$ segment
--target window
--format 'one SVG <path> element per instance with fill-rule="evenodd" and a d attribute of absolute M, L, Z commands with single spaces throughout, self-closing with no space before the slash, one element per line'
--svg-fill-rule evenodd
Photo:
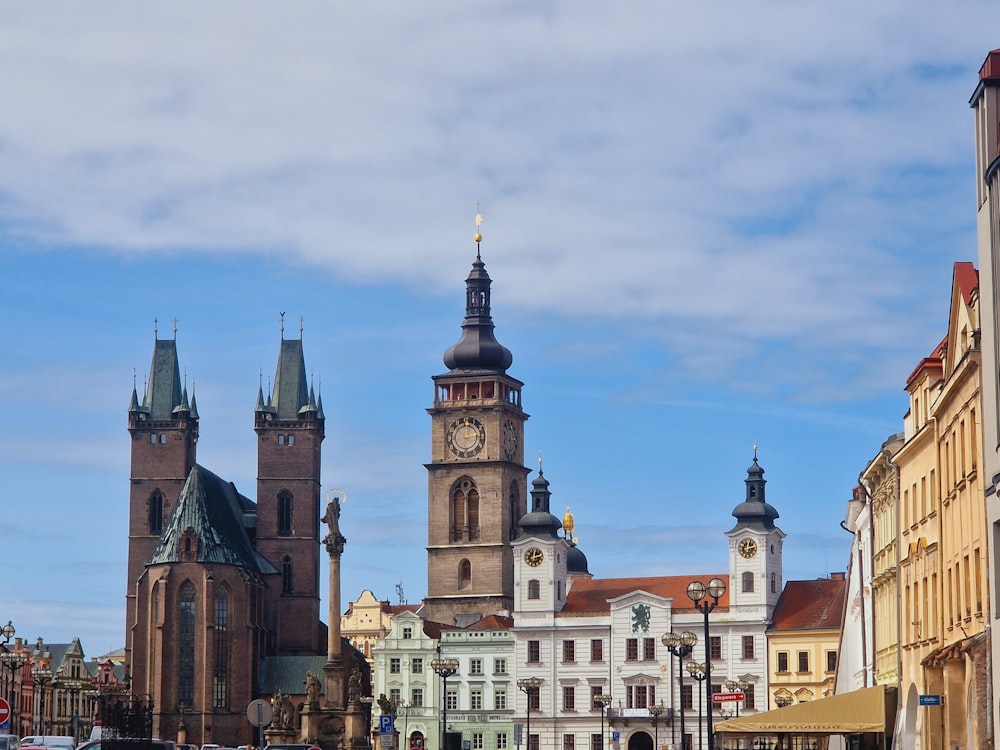
<path fill-rule="evenodd" d="M 479 675 L 483 674 L 483 662 L 482 658 L 471 658 L 469 664 L 469 674 Z"/>
<path fill-rule="evenodd" d="M 755 640 L 753 635 L 744 635 L 742 638 L 742 659 L 755 659 Z"/>
<path fill-rule="evenodd" d="M 423 674 L 423 659 L 418 657 L 412 659 L 411 666 L 411 670 L 413 674 Z"/>
<path fill-rule="evenodd" d="M 178 663 L 179 671 L 178 700 L 180 704 L 189 707 L 193 705 L 193 698 L 195 679 L 195 660 L 194 656 L 195 636 L 195 590 L 193 585 L 188 581 L 181 585 L 179 607 L 179 642 Z"/>
<path fill-rule="evenodd" d="M 799 651 L 797 655 L 798 657 L 798 672 L 809 672 L 809 651 Z"/>
<path fill-rule="evenodd" d="M 655 661 L 656 657 L 655 648 L 655 638 L 643 638 L 643 660 L 648 661 Z"/>
<path fill-rule="evenodd" d="M 457 710 L 458 706 L 458 693 L 457 689 L 449 688 L 446 695 L 445 702 L 446 710 L 453 711 Z"/>
<path fill-rule="evenodd" d="M 563 662 L 575 662 L 575 640 L 563 640 Z"/>
<path fill-rule="evenodd" d="M 150 437 L 150 444 L 154 446 L 157 442 L 157 435 L 155 434 L 151 434 Z"/>
<path fill-rule="evenodd" d="M 292 494 L 287 491 L 282 491 L 278 493 L 277 502 L 278 506 L 277 511 L 278 517 L 277 521 L 278 525 L 277 532 L 281 535 L 290 535 L 292 532 L 292 520 L 293 498 Z"/>
<path fill-rule="evenodd" d="M 532 734 L 528 736 L 527 743 L 527 750 L 539 750 L 540 746 L 538 734 Z"/>
<path fill-rule="evenodd" d="M 777 593 L 776 580 L 776 574 L 772 572 L 770 575 L 770 593 Z"/>
<path fill-rule="evenodd" d="M 496 734 L 496 750 L 506 750 L 508 747 L 508 738 L 507 734 L 502 732 Z"/>
<path fill-rule="evenodd" d="M 294 445 L 295 443 L 295 436 L 293 435 L 288 435 L 287 437 L 286 444 L 290 446 Z"/>
<path fill-rule="evenodd" d="M 167 436 L 164 432 L 159 435 L 159 443 L 164 446 L 167 442 Z"/>
<path fill-rule="evenodd" d="M 603 639 L 591 639 L 591 662 L 603 662 Z"/>
<path fill-rule="evenodd" d="M 756 710 L 755 701 L 754 685 L 750 684 L 743 690 L 744 694 L 743 709 L 748 710 Z"/>
<path fill-rule="evenodd" d="M 603 694 L 603 686 L 591 686 L 591 708 L 595 710 L 601 710 L 601 706 L 597 702 L 597 698 Z"/>
<path fill-rule="evenodd" d="M 693 710 L 694 706 L 693 695 L 693 687 L 690 683 L 686 683 L 682 686 L 681 697 L 681 706 L 683 710 Z"/>
<path fill-rule="evenodd" d="M 401 674 L 401 662 L 400 658 L 396 657 L 392 657 L 390 660 L 390 667 L 389 671 L 393 674 Z"/>
<path fill-rule="evenodd" d="M 282 559 L 282 594 L 288 594 L 293 593 L 294 589 L 293 580 L 293 565 L 291 557 L 292 556 L 285 554 Z"/>
<path fill-rule="evenodd" d="M 482 688 L 475 688 L 470 690 L 470 710 L 482 710 L 483 706 L 483 692 Z"/>
<path fill-rule="evenodd" d="M 461 589 L 468 587 L 471 583 L 471 562 L 464 558 L 459 564 L 457 587 Z"/>
<path fill-rule="evenodd" d="M 400 701 L 401 696 L 401 692 L 399 688 L 393 688 L 389 690 L 389 696 L 390 700 L 398 705 Z"/>
<path fill-rule="evenodd" d="M 653 686 L 637 685 L 634 686 L 630 685 L 626 687 L 626 708 L 646 708 L 655 702 L 655 695 Z"/>
<path fill-rule="evenodd" d="M 507 662 L 506 658 L 494 658 L 494 674 L 500 675 L 507 674 Z"/>
<path fill-rule="evenodd" d="M 742 572 L 742 593 L 754 593 L 754 573 L 750 571 Z"/>
<path fill-rule="evenodd" d="M 626 653 L 625 657 L 626 661 L 638 661 L 638 639 L 634 638 L 630 638 L 626 640 Z"/>
<path fill-rule="evenodd" d="M 711 658 L 713 661 L 722 659 L 722 649 L 721 636 L 710 636 L 710 648 Z"/>
<path fill-rule="evenodd" d="M 528 600 L 536 600 L 540 599 L 540 582 L 536 579 L 532 579 L 528 581 Z"/>
<path fill-rule="evenodd" d="M 563 686 L 563 711 L 575 711 L 575 686 Z"/>
<path fill-rule="evenodd" d="M 592 733 L 591 736 L 590 750 L 603 750 L 602 741 L 602 737 L 601 733 Z"/>
<path fill-rule="evenodd" d="M 837 665 L 837 651 L 826 651 L 826 672 L 835 672 Z"/>
<path fill-rule="evenodd" d="M 575 735 L 571 734 L 563 734 L 563 750 L 574 750 L 575 746 Z"/>
<path fill-rule="evenodd" d="M 788 652 L 781 651 L 777 653 L 777 671 L 780 673 L 786 673 L 789 671 L 788 662 Z"/>
<path fill-rule="evenodd" d="M 409 626 L 405 626 L 403 629 L 403 639 L 412 639 L 412 628 Z"/>
<path fill-rule="evenodd" d="M 411 688 L 411 707 L 423 707 L 423 688 Z"/>
<path fill-rule="evenodd" d="M 228 591 L 224 588 L 216 589 L 214 613 L 215 617 L 214 637 L 215 643 L 215 663 L 213 671 L 213 707 L 218 708 L 224 708 L 228 706 L 228 656 L 229 652 L 228 615 Z"/>
<path fill-rule="evenodd" d="M 527 644 L 527 661 L 530 663 L 540 663 L 540 642 L 537 640 L 529 640 Z"/>
<path fill-rule="evenodd" d="M 494 693 L 494 710 L 505 710 L 507 707 L 507 693 L 505 689 L 497 688 Z"/>
<path fill-rule="evenodd" d="M 540 690 L 532 690 L 527 695 L 527 703 L 529 711 L 536 711 L 540 710 Z"/>
<path fill-rule="evenodd" d="M 473 732 L 472 737 L 471 746 L 472 750 L 483 750 L 484 746 L 483 742 L 484 734 L 481 732 Z"/>
<path fill-rule="evenodd" d="M 149 499 L 148 506 L 148 529 L 150 534 L 158 534 L 162 533 L 163 527 L 163 496 L 159 490 L 156 490 Z"/>

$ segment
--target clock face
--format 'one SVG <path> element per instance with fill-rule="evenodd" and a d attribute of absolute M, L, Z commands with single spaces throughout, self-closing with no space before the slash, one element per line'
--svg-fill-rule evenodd
<path fill-rule="evenodd" d="M 503 448 L 504 458 L 509 461 L 514 460 L 517 454 L 518 438 L 516 426 L 512 420 L 508 420 L 504 422 L 503 431 Z"/>
<path fill-rule="evenodd" d="M 756 541 L 747 537 L 739 543 L 738 549 L 741 556 L 747 559 L 753 558 L 756 554 L 758 549 Z"/>
<path fill-rule="evenodd" d="M 527 565 L 531 567 L 538 567 L 544 561 L 544 553 L 540 549 L 533 547 L 527 550 L 524 555 L 524 559 Z"/>
<path fill-rule="evenodd" d="M 449 449 L 457 456 L 464 458 L 472 457 L 479 453 L 484 446 L 486 433 L 482 424 L 477 418 L 465 417 L 454 421 L 449 425 L 446 438 Z"/>

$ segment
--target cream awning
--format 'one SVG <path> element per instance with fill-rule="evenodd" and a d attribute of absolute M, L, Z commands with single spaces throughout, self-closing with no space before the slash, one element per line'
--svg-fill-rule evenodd
<path fill-rule="evenodd" d="M 895 712 L 895 687 L 879 686 L 873 687 L 788 706 L 769 711 L 719 722 L 714 727 L 716 732 L 748 734 L 793 733 L 839 734 L 844 733 L 884 732 L 893 725 Z"/>

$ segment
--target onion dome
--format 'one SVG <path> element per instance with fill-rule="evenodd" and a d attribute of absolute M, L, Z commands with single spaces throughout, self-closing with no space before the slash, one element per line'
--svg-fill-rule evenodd
<path fill-rule="evenodd" d="M 505 372 L 513 362 L 513 354 L 495 339 L 494 326 L 490 311 L 490 292 L 491 280 L 478 252 L 466 281 L 466 313 L 462 326 L 462 334 L 460 340 L 446 351 L 443 357 L 444 364 L 451 371 L 480 371 Z"/>
<path fill-rule="evenodd" d="M 549 507 L 550 500 L 549 483 L 545 478 L 540 467 L 538 476 L 532 483 L 531 497 L 532 509 L 520 519 L 521 536 L 528 536 L 557 538 L 557 532 L 562 526 L 560 520 L 550 512 Z"/>
<path fill-rule="evenodd" d="M 746 490 L 746 499 L 733 510 L 732 515 L 737 519 L 737 523 L 730 533 L 739 529 L 748 528 L 763 531 L 769 531 L 775 528 L 774 522 L 779 516 L 779 512 L 765 501 L 765 489 L 766 481 L 763 477 L 764 469 L 759 465 L 755 449 L 753 464 L 747 469 Z"/>
<path fill-rule="evenodd" d="M 571 545 L 567 553 L 567 573 L 571 575 L 590 575 L 587 558 L 574 541 Z"/>

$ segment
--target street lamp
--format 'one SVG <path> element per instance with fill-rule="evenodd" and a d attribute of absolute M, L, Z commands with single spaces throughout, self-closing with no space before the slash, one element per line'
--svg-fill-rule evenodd
<path fill-rule="evenodd" d="M 2 644 L 7 645 L 17 632 L 9 619 L 7 624 L 0 628 L 0 634 L 3 638 Z"/>
<path fill-rule="evenodd" d="M 45 700 L 45 686 L 52 682 L 53 677 L 52 673 L 40 668 L 32 669 L 32 677 L 34 684 L 40 688 L 39 701 L 39 724 L 35 731 L 39 734 L 46 735 Z"/>
<path fill-rule="evenodd" d="M 600 745 L 597 750 L 603 750 L 605 740 L 604 733 L 605 715 L 607 707 L 613 700 L 612 696 L 604 694 L 601 694 L 593 697 L 594 704 L 598 705 L 601 711 L 601 736 Z"/>
<path fill-rule="evenodd" d="M 776 705 L 780 708 L 789 706 L 792 702 L 792 697 L 788 695 L 776 695 L 774 700 Z"/>
<path fill-rule="evenodd" d="M 17 718 L 16 683 L 16 675 L 23 667 L 28 657 L 23 653 L 15 651 L 9 651 L 0 655 L 0 664 L 5 672 L 9 674 L 9 679 L 5 679 L 5 691 L 11 712 L 10 725 L 12 729 L 18 726 Z"/>
<path fill-rule="evenodd" d="M 438 674 L 443 680 L 442 697 L 442 717 L 441 728 L 439 734 L 439 750 L 446 750 L 445 744 L 447 722 L 446 718 L 447 714 L 447 679 L 457 673 L 459 665 L 458 659 L 449 658 L 445 659 L 437 658 L 431 661 L 431 666 L 434 672 Z"/>
<path fill-rule="evenodd" d="M 727 691 L 732 692 L 740 692 L 744 694 L 742 701 L 736 701 L 736 706 L 735 715 L 738 719 L 740 715 L 740 704 L 746 700 L 746 691 L 750 685 L 748 681 L 744 679 L 737 680 L 727 680 L 725 684 Z"/>
<path fill-rule="evenodd" d="M 661 699 L 660 704 L 651 706 L 648 709 L 652 717 L 652 721 L 654 728 L 654 750 L 660 750 L 658 742 L 658 718 L 665 712 L 666 708 L 663 704 Z"/>
<path fill-rule="evenodd" d="M 713 611 L 726 591 L 726 583 L 720 578 L 711 578 L 707 586 L 700 581 L 693 581 L 687 585 L 687 594 L 696 608 L 703 614 L 704 624 L 705 674 L 711 673 L 709 622 L 709 613 Z M 707 705 L 707 726 L 708 744 L 710 748 L 714 747 L 712 726 L 711 681 L 706 679 L 705 686 L 705 696 Z M 706 595 L 711 597 L 712 601 L 708 601 Z"/>
<path fill-rule="evenodd" d="M 408 710 L 412 705 L 412 703 L 402 699 L 396 703 L 398 709 L 402 709 L 404 721 L 404 728 L 399 750 L 409 750 L 408 731 Z"/>
<path fill-rule="evenodd" d="M 684 670 L 682 660 L 690 655 L 697 640 L 697 636 L 688 630 L 680 634 L 669 632 L 664 634 L 661 638 L 661 642 L 667 647 L 668 651 L 679 659 L 679 678 L 681 699 L 679 707 L 682 750 L 687 750 L 686 741 L 683 681 Z M 672 744 L 674 744 L 673 729 L 673 723 L 671 723 L 672 731 Z"/>
<path fill-rule="evenodd" d="M 530 724 L 530 719 L 532 707 L 532 694 L 538 691 L 542 682 L 541 678 L 535 677 L 518 679 L 516 683 L 518 688 L 526 694 L 526 743 L 527 750 L 533 750 L 531 741 Z"/>
<path fill-rule="evenodd" d="M 707 665 L 692 661 L 687 664 L 687 670 L 691 677 L 700 683 L 705 682 L 708 678 L 709 674 L 706 670 Z M 699 689 L 698 713 L 699 719 L 699 748 L 704 749 L 702 738 L 702 728 L 701 724 L 702 716 L 702 694 Z M 709 748 L 712 748 L 710 739 Z"/>

